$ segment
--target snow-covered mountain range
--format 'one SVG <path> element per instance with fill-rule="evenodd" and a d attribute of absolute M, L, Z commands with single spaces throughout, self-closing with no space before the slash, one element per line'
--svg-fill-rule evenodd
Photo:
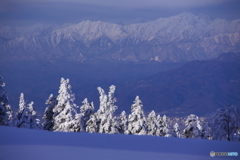
<path fill-rule="evenodd" d="M 176 62 L 181 61 L 204 60 L 214 58 L 225 52 L 233 52 L 235 53 L 240 51 L 240 19 L 229 21 L 221 19 L 211 19 L 205 16 L 197 16 L 190 13 L 184 13 L 182 14 L 166 18 L 160 18 L 154 21 L 127 25 L 121 25 L 99 21 L 84 21 L 77 24 L 66 24 L 62 26 L 37 24 L 37 25 L 26 27 L 16 27 L 0 26 L 0 52 L 3 60 L 43 60 L 62 59 L 70 61 L 86 61 L 99 59 L 123 61 L 147 61 L 151 60 L 160 61 L 171 61 Z"/>

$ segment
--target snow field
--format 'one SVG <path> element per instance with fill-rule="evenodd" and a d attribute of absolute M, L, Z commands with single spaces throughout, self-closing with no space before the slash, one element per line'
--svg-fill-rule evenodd
<path fill-rule="evenodd" d="M 2 137 L 0 140 L 0 159 L 3 160 L 33 160 L 31 159 L 38 160 L 64 160 L 68 159 L 75 160 L 127 160 L 146 160 L 150 159 L 152 160 L 167 159 L 171 160 L 178 159 L 190 160 L 191 159 L 197 160 L 214 159 L 239 159 L 239 156 L 235 157 L 210 157 L 210 151 L 219 152 L 236 152 L 240 153 L 240 143 L 236 142 L 219 141 L 196 139 L 175 138 L 171 138 L 151 136 L 143 136 L 129 135 L 115 134 L 83 133 L 73 133 L 51 132 L 40 130 L 22 129 L 11 127 L 0 126 L 0 132 Z"/>

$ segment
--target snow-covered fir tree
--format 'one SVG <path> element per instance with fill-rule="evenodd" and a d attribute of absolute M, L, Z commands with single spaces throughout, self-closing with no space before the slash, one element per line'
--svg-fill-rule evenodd
<path fill-rule="evenodd" d="M 116 87 L 113 85 L 112 84 L 109 88 L 108 97 L 107 106 L 109 114 L 113 115 L 117 108 L 118 108 L 115 104 L 116 100 L 117 101 L 115 97 L 114 96 L 115 91 Z"/>
<path fill-rule="evenodd" d="M 4 89 L 5 85 L 5 81 L 4 83 L 3 78 L 4 77 L 0 76 L 0 102 L 1 106 L 6 106 L 4 105 L 8 104 L 8 98 Z"/>
<path fill-rule="evenodd" d="M 14 126 L 14 121 L 15 117 L 14 119 L 14 114 L 12 110 L 10 105 L 8 104 L 4 105 L 0 110 L 0 125 L 10 126 Z"/>
<path fill-rule="evenodd" d="M 104 121 L 103 122 L 101 126 L 100 124 L 99 133 L 107 133 L 114 134 L 119 133 L 119 124 L 116 118 L 117 117 L 109 116 L 102 119 L 106 120 Z"/>
<path fill-rule="evenodd" d="M 144 135 L 148 134 L 147 133 L 146 119 L 142 107 L 143 106 L 141 100 L 140 101 L 139 96 L 136 96 L 135 101 L 134 99 L 134 104 L 132 104 L 131 109 L 131 113 L 128 118 L 128 130 L 124 133 L 127 134 Z"/>
<path fill-rule="evenodd" d="M 37 114 L 33 106 L 34 102 L 30 102 L 28 105 L 27 110 L 28 108 L 27 112 L 28 120 L 28 124 L 30 129 L 41 129 L 43 128 L 41 123 L 39 119 L 36 118 Z"/>
<path fill-rule="evenodd" d="M 148 115 L 147 120 L 147 125 L 148 135 L 156 136 L 157 134 L 158 128 L 159 130 L 159 124 L 158 126 L 159 122 L 157 120 L 155 111 L 151 111 Z"/>
<path fill-rule="evenodd" d="M 77 118 L 77 122 L 76 124 L 75 118 L 76 114 L 77 114 L 75 109 L 70 102 L 67 102 L 65 105 L 64 109 L 54 118 L 54 124 L 55 124 L 53 129 L 55 130 L 53 131 L 66 132 L 79 132 L 80 128 L 79 118 L 78 120 Z"/>
<path fill-rule="evenodd" d="M 174 127 L 173 125 L 173 137 L 181 137 L 181 135 L 178 123 L 175 123 Z"/>
<path fill-rule="evenodd" d="M 16 126 L 19 128 L 23 128 L 38 129 L 42 129 L 41 123 L 40 123 L 39 119 L 36 119 L 36 111 L 34 109 L 33 105 L 34 103 L 32 102 L 28 104 L 28 106 L 27 107 L 24 98 L 24 94 L 22 93 L 20 94 L 19 109 L 16 116 Z"/>
<path fill-rule="evenodd" d="M 85 98 L 82 103 L 84 104 L 81 106 L 80 107 L 80 113 L 76 113 L 75 117 L 72 122 L 72 127 L 75 132 L 84 132 L 86 131 L 87 123 L 87 121 L 91 118 L 89 117 L 93 114 L 94 106 L 92 101 L 92 103 L 88 103 L 88 102 L 87 98 Z"/>
<path fill-rule="evenodd" d="M 98 111 L 95 113 L 96 123 L 99 126 L 96 126 L 97 132 L 104 133 L 105 133 L 105 131 L 103 127 L 103 125 L 107 122 L 107 118 L 109 113 L 108 114 L 107 103 L 107 96 L 104 91 L 101 87 L 96 88 L 98 89 L 100 96 L 99 98 L 100 104 Z M 94 118 L 93 116 L 92 118 Z"/>
<path fill-rule="evenodd" d="M 200 120 L 199 122 L 198 116 L 194 115 L 195 114 L 190 114 L 187 118 L 185 122 L 185 127 L 186 127 L 183 131 L 183 137 L 188 138 L 199 138 L 200 136 L 200 135 L 202 128 L 200 125 Z"/>
<path fill-rule="evenodd" d="M 16 116 L 16 120 L 15 123 L 16 121 L 16 126 L 20 128 L 23 126 L 25 125 L 23 124 L 27 121 L 26 117 L 27 119 L 26 115 L 27 109 L 26 104 L 24 99 L 24 95 L 25 94 L 21 93 L 19 99 L 20 99 L 19 102 L 19 109 Z"/>
<path fill-rule="evenodd" d="M 69 79 L 67 79 L 61 78 L 60 85 L 57 98 L 58 103 L 57 104 L 53 109 L 54 114 L 53 115 L 54 123 L 53 130 L 56 131 L 67 132 L 71 132 L 78 131 L 80 127 L 80 123 L 76 128 L 76 124 L 74 124 L 75 115 L 77 114 L 76 109 L 76 105 L 73 103 L 75 99 L 75 97 L 71 90 L 71 86 L 69 83 Z"/>
<path fill-rule="evenodd" d="M 53 108 L 57 105 L 57 101 L 55 97 L 54 98 L 53 94 L 51 94 L 45 104 L 49 105 L 48 106 L 47 108 L 46 106 L 45 112 L 43 118 L 45 121 L 43 122 L 43 126 L 45 130 L 52 131 L 53 131 L 54 122 L 53 115 L 54 115 Z"/>
<path fill-rule="evenodd" d="M 81 114 L 80 113 L 76 113 L 74 118 L 73 119 L 70 123 L 71 129 L 70 127 L 69 132 L 83 132 L 83 130 L 81 126 Z"/>
<path fill-rule="evenodd" d="M 157 119 L 158 124 L 158 128 L 156 134 L 158 136 L 170 137 L 172 135 L 168 134 L 169 131 L 167 121 L 166 115 L 165 114 L 162 118 L 159 114 L 156 119 Z"/>
<path fill-rule="evenodd" d="M 115 115 L 114 114 L 117 108 L 118 108 L 115 104 L 115 103 L 117 100 L 114 96 L 115 91 L 116 87 L 113 85 L 112 84 L 109 88 L 108 97 L 107 106 L 109 114 L 108 115 L 107 123 L 105 124 L 106 128 L 110 128 L 108 129 L 108 133 L 115 134 L 115 133 L 119 133 L 119 122 Z"/>
<path fill-rule="evenodd" d="M 14 120 L 13 113 L 13 112 L 10 105 L 8 103 L 8 98 L 6 93 L 4 89 L 5 84 L 3 80 L 3 78 L 4 77 L 0 76 L 0 125 L 2 125 L 11 126 L 13 123 L 13 118 Z"/>
<path fill-rule="evenodd" d="M 218 109 L 217 112 L 213 114 L 210 118 L 210 126 L 212 130 L 212 135 L 213 139 L 218 140 L 236 141 L 240 141 L 240 135 L 239 137 L 240 127 L 240 113 L 237 107 L 232 105 L 230 105 L 225 108 L 221 109 Z"/>
<path fill-rule="evenodd" d="M 90 117 L 90 118 L 86 123 L 86 132 L 93 133 L 97 133 L 99 130 L 99 122 L 96 116 L 96 114 L 92 114 Z"/>
<path fill-rule="evenodd" d="M 125 132 L 126 130 L 127 132 L 128 123 L 127 116 L 125 111 L 122 111 L 118 119 L 119 119 L 119 133 L 124 134 Z"/>
<path fill-rule="evenodd" d="M 101 133 L 119 133 L 119 124 L 116 122 L 118 122 L 115 116 L 114 117 L 114 113 L 117 108 L 116 104 L 115 106 L 116 99 L 114 96 L 115 90 L 115 86 L 113 85 L 112 84 L 109 88 L 109 92 L 107 96 L 104 91 L 101 87 L 96 88 L 98 89 L 100 95 L 99 99 L 100 101 L 100 105 L 99 109 L 96 114 L 97 120 L 98 120 L 99 128 L 98 132 Z"/>
<path fill-rule="evenodd" d="M 80 107 L 80 114 L 76 117 L 78 118 L 75 118 L 80 120 L 80 130 L 81 132 L 85 132 L 86 130 L 87 125 L 86 124 L 88 120 L 89 120 L 91 115 L 92 115 L 94 110 L 94 106 L 93 102 L 89 103 L 88 104 L 88 100 L 89 99 L 85 98 L 82 103 L 84 104 L 81 106 Z"/>

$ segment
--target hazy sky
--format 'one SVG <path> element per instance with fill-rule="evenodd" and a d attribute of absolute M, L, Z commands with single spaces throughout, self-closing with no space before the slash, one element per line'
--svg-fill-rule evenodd
<path fill-rule="evenodd" d="M 214 18 L 218 18 L 233 19 L 240 18 L 240 0 L 0 0 L 0 23 L 7 25 L 27 25 L 37 23 L 77 23 L 83 20 L 99 20 L 117 23 L 124 24 L 154 20 L 161 17 L 166 17 L 178 14 L 184 12 L 190 12 L 196 14 L 204 14 L 209 15 Z"/>

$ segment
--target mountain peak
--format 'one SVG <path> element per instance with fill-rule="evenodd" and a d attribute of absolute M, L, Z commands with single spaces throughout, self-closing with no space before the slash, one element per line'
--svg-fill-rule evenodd
<path fill-rule="evenodd" d="M 182 17 L 195 17 L 197 16 L 189 12 L 184 12 L 175 16 Z"/>
<path fill-rule="evenodd" d="M 0 51 L 5 56 L 27 54 L 38 57 L 39 54 L 52 55 L 59 54 L 66 57 L 72 56 L 74 57 L 69 59 L 92 59 L 101 57 L 104 59 L 137 61 L 141 60 L 148 61 L 154 57 L 158 57 L 159 62 L 172 61 L 176 62 L 181 61 L 203 60 L 215 58 L 220 54 L 224 52 L 239 52 L 240 45 L 240 25 L 239 20 L 230 21 L 218 19 L 212 20 L 186 12 L 181 14 L 167 18 L 160 18 L 154 21 L 143 23 L 139 23 L 121 26 L 123 25 L 100 21 L 83 21 L 74 25 L 68 25 L 60 27 L 43 26 L 39 25 L 22 28 L 1 27 L 0 34 L 2 38 L 0 46 Z"/>

